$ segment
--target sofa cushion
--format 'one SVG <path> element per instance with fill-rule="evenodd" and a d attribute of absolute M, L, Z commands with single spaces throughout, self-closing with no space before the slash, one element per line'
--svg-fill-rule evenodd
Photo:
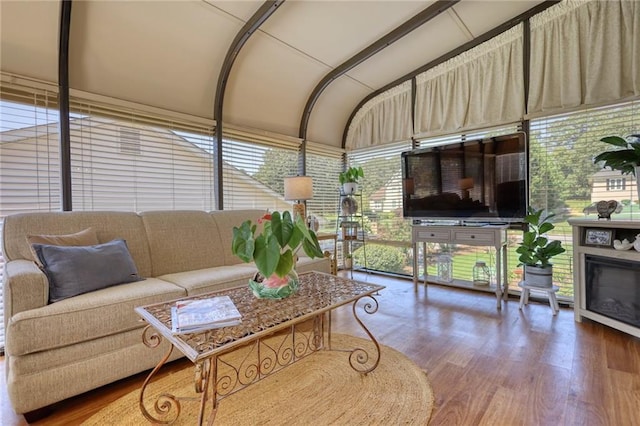
<path fill-rule="evenodd" d="M 315 271 L 327 273 L 331 273 L 331 262 L 328 257 L 314 258 L 313 259 L 303 255 L 304 256 L 300 256 L 296 264 L 296 270 L 299 274 L 312 271 Z"/>
<path fill-rule="evenodd" d="M 90 227 L 96 232 L 99 244 L 116 239 L 124 239 L 133 258 L 140 275 L 144 277 L 151 276 L 151 261 L 145 229 L 140 216 L 136 212 L 98 211 L 73 211 L 69 212 L 42 212 L 13 214 L 4 218 L 2 238 L 4 256 L 6 261 L 20 259 L 35 260 L 26 236 L 40 234 L 71 234 Z"/>
<path fill-rule="evenodd" d="M 224 266 L 164 275 L 159 278 L 173 283 L 184 288 L 189 296 L 207 293 L 240 286 L 248 286 L 249 279 L 253 277 L 257 270 L 254 263 L 244 263 L 235 265 Z M 312 271 L 331 273 L 330 260 L 327 258 L 312 258 L 301 256 L 296 265 L 296 270 L 300 273 Z"/>
<path fill-rule="evenodd" d="M 169 282 L 152 278 L 111 287 L 76 296 L 39 308 L 17 313 L 10 318 L 7 323 L 5 349 L 7 356 L 21 355 L 65 346 L 142 327 L 145 325 L 134 311 L 134 307 L 176 299 L 186 296 L 185 290 Z"/>
<path fill-rule="evenodd" d="M 114 240 L 107 243 L 88 246 L 59 246 L 43 244 L 33 244 L 33 248 L 40 261 L 49 280 L 49 302 L 52 303 L 81 294 L 115 285 L 132 282 L 141 280 L 124 240 Z"/>
<path fill-rule="evenodd" d="M 238 264 L 240 265 L 222 266 L 178 273 L 164 275 L 159 278 L 175 284 L 185 289 L 188 295 L 191 296 L 245 285 L 248 286 L 249 279 L 254 276 L 257 270 L 254 264 Z"/>
<path fill-rule="evenodd" d="M 233 227 L 239 227 L 245 220 L 250 220 L 259 227 L 257 231 L 261 233 L 262 225 L 257 223 L 258 219 L 264 216 L 266 210 L 253 209 L 251 210 L 238 210 L 212 211 L 211 215 L 217 225 L 220 236 L 220 242 L 219 240 L 220 249 L 224 255 L 224 265 L 230 265 L 243 263 L 237 256 L 232 253 Z"/>
<path fill-rule="evenodd" d="M 100 244 L 95 230 L 92 228 L 88 228 L 76 233 L 60 235 L 28 235 L 27 239 L 29 243 L 33 248 L 33 244 L 43 244 L 59 246 L 87 246 Z M 36 262 L 39 266 L 43 266 L 38 256 L 32 248 L 33 255 Z"/>
<path fill-rule="evenodd" d="M 224 264 L 224 257 L 220 243 L 220 238 L 217 226 L 209 214 L 203 211 L 152 211 L 140 213 L 146 230 L 152 261 L 152 276 L 157 277 L 167 274 L 220 266 Z"/>

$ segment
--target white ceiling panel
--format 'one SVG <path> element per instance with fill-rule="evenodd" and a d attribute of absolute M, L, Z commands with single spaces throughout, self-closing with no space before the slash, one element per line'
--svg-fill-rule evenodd
<path fill-rule="evenodd" d="M 432 60 L 441 56 L 469 40 L 467 36 L 457 27 L 450 14 L 444 13 L 407 35 L 401 40 L 391 45 L 349 72 L 349 76 L 362 82 L 375 90 L 417 69 Z"/>
<path fill-rule="evenodd" d="M 245 22 L 249 20 L 262 5 L 264 1 L 246 0 L 226 0 L 222 1 L 204 0 L 209 4 L 223 11 L 228 14 Z"/>
<path fill-rule="evenodd" d="M 325 64 L 336 67 L 427 7 L 433 1 L 286 1 L 269 20 L 264 23 L 261 29 L 276 38 Z"/>
<path fill-rule="evenodd" d="M 479 36 L 504 22 L 525 12 L 543 1 L 515 0 L 501 0 L 497 1 L 477 0 L 467 0 L 457 3 L 453 8 L 464 24 L 475 37 Z"/>
<path fill-rule="evenodd" d="M 258 32 L 252 37 L 238 56 L 231 73 L 227 87 L 224 104 L 223 121 L 239 125 L 243 125 L 297 137 L 300 118 L 307 98 L 317 81 L 328 72 L 329 68 L 268 36 Z"/>
<path fill-rule="evenodd" d="M 3 71 L 56 83 L 58 79 L 58 51 L 60 8 L 59 1 L 36 2 L 0 1 L 0 66 Z"/>
<path fill-rule="evenodd" d="M 363 99 L 370 92 L 361 85 L 348 78 L 342 78 L 337 80 L 326 89 L 322 96 L 318 99 L 310 119 L 307 131 L 307 139 L 316 142 L 318 142 L 337 147 L 341 147 L 344 128 L 351 113 L 361 99 Z"/>
<path fill-rule="evenodd" d="M 244 23 L 203 2 L 184 2 L 74 2 L 72 21 L 74 36 L 70 49 L 70 82 L 72 88 L 135 102 L 204 117 L 212 117 L 215 92 L 219 71 L 228 47 Z"/>

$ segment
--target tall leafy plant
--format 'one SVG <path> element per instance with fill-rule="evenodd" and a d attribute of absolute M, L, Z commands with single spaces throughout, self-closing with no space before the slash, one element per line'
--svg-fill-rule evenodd
<path fill-rule="evenodd" d="M 603 137 L 600 141 L 623 149 L 610 151 L 606 151 L 598 155 L 594 159 L 594 163 L 603 162 L 605 167 L 620 171 L 624 174 L 636 175 L 636 167 L 640 166 L 640 134 L 629 135 L 637 140 L 630 141 L 618 136 L 611 136 Z"/>
<path fill-rule="evenodd" d="M 545 214 L 543 209 L 537 210 L 531 206 L 527 215 L 523 221 L 528 224 L 528 231 L 524 232 L 522 241 L 516 251 L 519 255 L 520 265 L 535 266 L 543 268 L 551 266 L 550 260 L 553 257 L 563 253 L 567 250 L 561 246 L 561 241 L 557 240 L 550 241 L 546 234 L 555 228 L 550 219 L 554 217 L 554 213 Z"/>

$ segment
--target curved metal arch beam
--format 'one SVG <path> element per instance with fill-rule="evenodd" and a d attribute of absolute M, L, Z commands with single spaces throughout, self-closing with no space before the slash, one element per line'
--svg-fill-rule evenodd
<path fill-rule="evenodd" d="M 376 96 L 408 80 L 413 79 L 418 75 L 486 41 L 501 33 L 506 31 L 522 22 L 527 20 L 534 15 L 539 13 L 561 1 L 562 0 L 546 0 L 512 19 L 490 30 L 468 42 L 430 62 L 409 73 L 378 89 L 365 97 L 353 110 L 346 124 L 343 134 L 342 143 L 341 147 L 344 149 L 349 128 L 354 117 L 358 110 L 364 106 L 364 104 Z"/>
<path fill-rule="evenodd" d="M 245 24 L 235 37 L 228 50 L 223 63 L 221 69 L 218 79 L 214 103 L 214 119 L 216 122 L 216 130 L 215 134 L 216 140 L 214 146 L 214 167 L 216 180 L 215 193 L 216 207 L 219 211 L 223 209 L 223 189 L 222 150 L 223 124 L 223 105 L 225 90 L 232 67 L 240 51 L 254 32 L 270 17 L 285 0 L 268 0 L 261 6 Z"/>
<path fill-rule="evenodd" d="M 311 112 L 320 95 L 326 88 L 331 83 L 336 79 L 393 43 L 437 16 L 445 11 L 461 0 L 439 0 L 373 43 L 328 73 L 315 87 L 307 101 L 302 115 L 299 132 L 299 137 L 303 140 L 303 144 L 306 144 L 306 140 L 307 130 Z"/>
<path fill-rule="evenodd" d="M 59 36 L 58 67 L 59 107 L 60 135 L 60 145 L 61 189 L 62 211 L 72 211 L 72 189 L 70 135 L 69 92 L 69 46 L 70 36 L 72 0 L 62 0 L 61 5 Z"/>

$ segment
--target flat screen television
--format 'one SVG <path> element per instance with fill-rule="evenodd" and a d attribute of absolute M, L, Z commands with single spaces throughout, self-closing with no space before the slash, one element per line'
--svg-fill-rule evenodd
<path fill-rule="evenodd" d="M 458 221 L 466 223 L 522 223 L 527 211 L 528 203 L 528 152 L 525 132 L 454 143 L 404 152 L 401 154 L 403 179 L 403 216 L 409 218 L 439 221 Z"/>

